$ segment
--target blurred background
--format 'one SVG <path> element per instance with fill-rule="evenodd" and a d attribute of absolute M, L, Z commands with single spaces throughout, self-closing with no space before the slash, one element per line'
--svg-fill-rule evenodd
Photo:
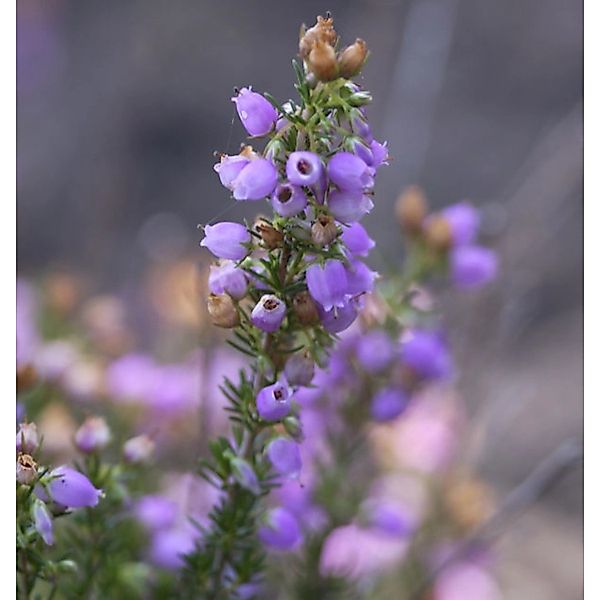
<path fill-rule="evenodd" d="M 480 474 L 492 482 L 501 497 L 565 438 L 582 435 L 582 3 L 572 0 L 341 0 L 290 2 L 258 1 L 154 0 L 104 1 L 19 0 L 17 7 L 18 131 L 18 275 L 56 285 L 56 274 L 68 273 L 89 296 L 111 295 L 122 300 L 137 351 L 151 348 L 169 360 L 181 345 L 176 329 L 184 323 L 190 329 L 202 321 L 200 269 L 206 257 L 198 248 L 198 224 L 253 215 L 257 207 L 228 199 L 213 171 L 214 151 L 235 153 L 244 136 L 230 100 L 234 86 L 252 86 L 284 100 L 293 94 L 290 60 L 296 54 L 299 25 L 330 9 L 344 43 L 362 36 L 373 53 L 361 80 L 375 97 L 369 115 L 376 137 L 387 141 L 394 160 L 378 177 L 376 208 L 364 222 L 379 242 L 373 265 L 381 269 L 401 261 L 399 231 L 391 216 L 396 197 L 408 184 L 422 185 L 433 207 L 467 199 L 482 209 L 486 240 L 500 252 L 503 276 L 491 289 L 473 296 L 442 298 L 448 325 L 463 373 L 459 384 L 475 424 L 466 452 Z M 497 547 L 502 560 L 498 575 L 507 598 L 537 600 L 581 598 L 582 544 L 582 473 L 572 472 L 504 536 Z"/>

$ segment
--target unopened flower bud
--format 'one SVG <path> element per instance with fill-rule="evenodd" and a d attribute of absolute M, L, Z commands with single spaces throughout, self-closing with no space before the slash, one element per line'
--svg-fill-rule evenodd
<path fill-rule="evenodd" d="M 255 495 L 259 495 L 261 492 L 261 487 L 257 476 L 251 465 L 245 460 L 239 457 L 235 457 L 230 460 L 232 472 L 234 478 L 240 486 L 249 491 Z"/>
<path fill-rule="evenodd" d="M 34 499 L 32 507 L 32 514 L 35 528 L 44 541 L 48 545 L 53 545 L 54 541 L 52 517 L 45 503 L 38 499 Z"/>
<path fill-rule="evenodd" d="M 372 98 L 371 94 L 367 91 L 357 91 L 350 96 L 347 101 L 349 105 L 356 108 L 360 107 L 365 106 L 371 102 Z"/>
<path fill-rule="evenodd" d="M 368 53 L 367 46 L 363 39 L 357 38 L 353 44 L 344 49 L 339 58 L 338 62 L 339 72 L 340 76 L 348 79 L 359 73 L 364 63 Z"/>
<path fill-rule="evenodd" d="M 266 453 L 275 472 L 282 477 L 297 478 L 302 468 L 302 462 L 299 447 L 297 443 L 285 437 L 278 437 L 269 442 L 266 448 Z"/>
<path fill-rule="evenodd" d="M 16 381 L 17 393 L 24 391 L 31 388 L 37 381 L 37 374 L 36 370 L 34 366 L 30 364 L 27 364 L 17 369 L 16 376 Z"/>
<path fill-rule="evenodd" d="M 16 451 L 28 454 L 33 454 L 39 445 L 39 439 L 36 423 L 20 423 L 18 431 L 16 435 Z"/>
<path fill-rule="evenodd" d="M 33 458 L 28 454 L 19 453 L 16 463 L 16 479 L 20 484 L 29 485 L 34 481 L 37 475 L 37 464 Z"/>
<path fill-rule="evenodd" d="M 261 218 L 258 218 L 254 227 L 258 234 L 260 235 L 265 247 L 270 250 L 281 247 L 283 240 L 283 234 L 271 225 L 265 220 Z"/>
<path fill-rule="evenodd" d="M 427 213 L 427 204 L 425 196 L 422 190 L 417 186 L 408 186 L 398 198 L 396 202 L 395 209 L 396 217 L 401 226 L 407 233 L 414 234 L 420 232 Z"/>
<path fill-rule="evenodd" d="M 303 352 L 292 355 L 286 362 L 284 372 L 289 384 L 295 386 L 305 386 L 310 384 L 314 376 L 315 368 L 314 361 L 307 350 Z"/>
<path fill-rule="evenodd" d="M 437 251 L 443 252 L 449 249 L 452 244 L 452 232 L 450 224 L 442 215 L 433 215 L 425 222 L 425 239 L 430 247 Z"/>
<path fill-rule="evenodd" d="M 299 46 L 299 53 L 302 58 L 307 58 L 313 48 L 316 41 L 321 41 L 333 47 L 337 40 L 337 35 L 333 27 L 333 18 L 318 16 L 316 25 L 305 31 L 301 31 Z"/>
<path fill-rule="evenodd" d="M 156 445 L 153 439 L 149 435 L 143 434 L 128 440 L 124 445 L 123 450 L 123 454 L 125 461 L 131 464 L 147 463 L 154 453 Z"/>
<path fill-rule="evenodd" d="M 334 241 L 338 234 L 337 226 L 336 226 L 334 218 L 329 215 L 323 214 L 318 216 L 311 229 L 311 238 L 314 243 L 319 246 L 324 246 L 328 245 Z"/>
<path fill-rule="evenodd" d="M 313 73 L 318 80 L 324 82 L 332 81 L 338 77 L 338 67 L 334 48 L 326 42 L 316 41 L 313 46 L 306 60 L 309 71 Z"/>
<path fill-rule="evenodd" d="M 293 300 L 293 311 L 295 316 L 302 325 L 309 326 L 317 324 L 319 321 L 319 316 L 316 304 L 310 294 L 306 290 L 296 295 Z"/>
<path fill-rule="evenodd" d="M 226 328 L 233 328 L 240 324 L 240 320 L 239 315 L 235 305 L 231 297 L 227 294 L 210 294 L 207 301 L 207 307 L 213 324 L 219 327 Z"/>
<path fill-rule="evenodd" d="M 75 444 L 80 451 L 86 453 L 91 453 L 102 449 L 106 447 L 110 441 L 111 437 L 111 432 L 105 420 L 101 417 L 88 417 L 76 432 L 75 437 Z"/>

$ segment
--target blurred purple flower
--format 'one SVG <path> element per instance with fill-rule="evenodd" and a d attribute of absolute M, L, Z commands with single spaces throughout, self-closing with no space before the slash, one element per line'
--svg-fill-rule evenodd
<path fill-rule="evenodd" d="M 134 514 L 138 521 L 142 523 L 148 530 L 154 531 L 168 528 L 174 525 L 177 517 L 178 509 L 176 503 L 161 495 L 148 495 L 139 499 L 134 506 Z"/>
<path fill-rule="evenodd" d="M 278 507 L 268 511 L 265 520 L 265 524 L 259 529 L 258 536 L 261 541 L 266 545 L 278 550 L 291 550 L 299 544 L 302 538 L 300 527 L 295 517 L 286 508 Z"/>
<path fill-rule="evenodd" d="M 419 376 L 425 379 L 444 379 L 450 377 L 452 373 L 452 361 L 447 347 L 441 335 L 437 332 L 422 330 L 412 330 L 409 337 L 401 346 L 401 360 Z"/>
<path fill-rule="evenodd" d="M 190 553 L 194 549 L 197 533 L 189 529 L 176 528 L 157 531 L 152 537 L 150 549 L 150 560 L 156 565 L 168 570 L 176 570 L 184 566 L 185 562 L 183 556 Z"/>
<path fill-rule="evenodd" d="M 451 251 L 450 258 L 450 269 L 452 281 L 458 288 L 469 289 L 481 287 L 496 278 L 498 269 L 498 262 L 497 255 L 490 249 L 478 246 L 464 246 L 458 247 Z"/>
<path fill-rule="evenodd" d="M 375 394 L 372 400 L 370 410 L 371 417 L 378 422 L 385 422 L 390 421 L 396 418 L 405 410 L 408 404 L 408 397 L 405 392 L 399 389 L 388 387 L 380 390 Z"/>
<path fill-rule="evenodd" d="M 363 369 L 370 373 L 379 373 L 390 365 L 396 353 L 396 348 L 392 341 L 384 331 L 375 330 L 365 334 L 359 338 L 356 344 L 356 357 Z"/>
<path fill-rule="evenodd" d="M 461 202 L 450 206 L 444 209 L 441 214 L 450 226 L 454 246 L 462 246 L 473 243 L 477 235 L 480 223 L 480 219 L 479 212 L 471 205 L 465 202 Z"/>
<path fill-rule="evenodd" d="M 302 466 L 299 445 L 291 439 L 284 437 L 277 437 L 269 442 L 266 449 L 266 453 L 276 473 L 283 477 L 296 478 L 299 476 Z"/>

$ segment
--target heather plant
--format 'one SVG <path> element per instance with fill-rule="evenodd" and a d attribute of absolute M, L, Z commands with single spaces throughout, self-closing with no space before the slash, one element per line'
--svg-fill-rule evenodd
<path fill-rule="evenodd" d="M 111 302 L 100 302 L 75 325 L 47 311 L 40 329 L 33 291 L 22 281 L 18 313 L 17 524 L 17 590 L 21 598 L 410 598 L 439 597 L 470 580 L 477 584 L 464 598 L 497 599 L 487 566 L 492 556 L 470 537 L 493 515 L 495 503 L 489 488 L 460 463 L 457 450 L 465 421 L 452 390 L 457 371 L 447 330 L 435 300 L 435 290 L 448 285 L 459 292 L 477 289 L 494 280 L 498 267 L 495 253 L 479 244 L 480 212 L 464 201 L 432 212 L 421 189 L 411 186 L 396 200 L 395 215 L 406 251 L 388 272 L 378 274 L 366 263 L 377 242 L 360 221 L 375 208 L 375 182 L 379 169 L 393 164 L 386 143 L 375 140 L 366 114 L 372 95 L 356 81 L 369 55 L 363 39 L 342 47 L 329 14 L 301 31 L 297 60 L 293 61 L 297 99 L 283 102 L 244 86 L 231 99 L 250 140 L 236 155 L 221 154 L 214 169 L 221 183 L 238 202 L 256 202 L 258 216 L 253 223 L 223 221 L 204 225 L 200 245 L 217 258 L 204 273 L 210 331 L 203 329 L 204 348 L 186 348 L 183 360 L 167 362 L 129 348 L 124 321 Z M 64 440 L 41 436 L 37 427 L 56 402 L 79 422 Z M 226 331 L 231 352 L 217 347 L 213 325 Z M 225 398 L 226 424 L 220 416 L 219 393 Z"/>

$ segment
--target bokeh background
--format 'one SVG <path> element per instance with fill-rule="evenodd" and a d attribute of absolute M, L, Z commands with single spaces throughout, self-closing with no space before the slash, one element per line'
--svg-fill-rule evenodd
<path fill-rule="evenodd" d="M 18 273 L 36 280 L 63 269 L 77 275 L 89 294 L 115 294 L 127 301 L 129 321 L 142 350 L 156 332 L 155 311 L 173 309 L 167 288 L 152 298 L 153 284 L 165 265 L 183 264 L 179 279 L 196 275 L 185 266 L 200 261 L 198 224 L 253 215 L 257 207 L 237 204 L 227 197 L 212 170 L 214 151 L 234 152 L 244 135 L 229 100 L 234 86 L 251 85 L 284 100 L 293 93 L 290 60 L 296 51 L 299 25 L 330 9 L 345 42 L 364 37 L 373 53 L 362 78 L 376 99 L 368 112 L 377 138 L 387 140 L 394 160 L 378 177 L 376 210 L 365 220 L 380 245 L 373 263 L 378 268 L 401 261 L 399 233 L 391 214 L 396 197 L 408 184 L 421 184 L 434 207 L 467 198 L 483 210 L 485 235 L 502 257 L 502 278 L 488 291 L 468 298 L 444 297 L 448 326 L 463 369 L 460 384 L 477 429 L 469 445 L 470 459 L 501 493 L 518 483 L 534 465 L 565 438 L 582 435 L 582 3 L 575 0 L 339 0 L 317 1 L 151 0 L 19 0 L 17 5 L 18 131 Z M 581 596 L 582 544 L 581 473 L 574 470 L 499 541 L 500 579 L 509 599 L 570 600 Z"/>

